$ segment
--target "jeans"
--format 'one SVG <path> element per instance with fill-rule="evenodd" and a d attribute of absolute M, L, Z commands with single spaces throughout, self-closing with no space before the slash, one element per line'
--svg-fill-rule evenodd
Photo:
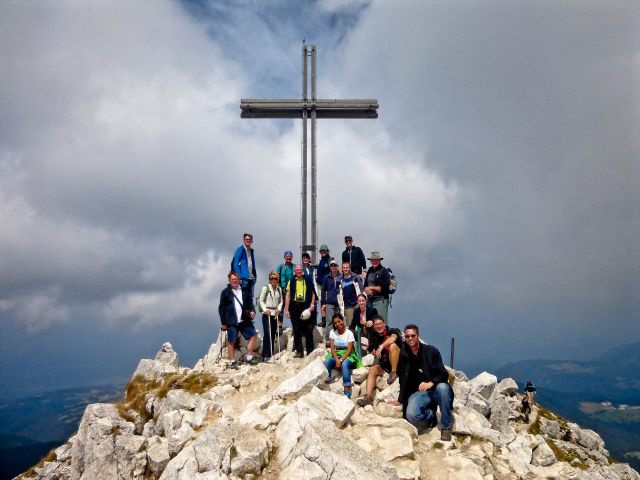
<path fill-rule="evenodd" d="M 417 391 L 410 396 L 406 412 L 406 418 L 410 423 L 419 428 L 427 428 L 430 422 L 435 418 L 436 406 L 439 406 L 441 413 L 442 429 L 450 429 L 452 425 L 452 418 L 451 413 L 453 398 L 451 387 L 446 383 L 440 383 L 436 387 L 424 392 Z"/>
<path fill-rule="evenodd" d="M 350 359 L 346 359 L 342 362 L 341 367 L 343 386 L 346 387 L 351 386 L 351 372 L 354 366 Z M 326 358 L 325 361 L 325 366 L 328 371 L 328 379 L 332 379 L 332 371 L 336 365 L 336 358 Z"/>
<path fill-rule="evenodd" d="M 244 290 L 249 290 L 250 296 L 253 300 L 254 296 L 254 290 L 256 282 L 256 279 L 242 279 L 241 284 L 241 288 Z"/>

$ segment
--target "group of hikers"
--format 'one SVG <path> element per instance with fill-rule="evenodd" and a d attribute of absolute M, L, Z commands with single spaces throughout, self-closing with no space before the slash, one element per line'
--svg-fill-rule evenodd
<path fill-rule="evenodd" d="M 262 316 L 263 336 L 262 361 L 268 361 L 278 346 L 285 316 L 290 319 L 293 332 L 295 357 L 301 358 L 315 349 L 313 334 L 317 325 L 317 302 L 320 306 L 321 321 L 328 350 L 324 358 L 328 374 L 325 383 L 332 383 L 334 370 L 341 373 L 345 397 L 351 398 L 351 371 L 362 366 L 362 358 L 369 352 L 375 358 L 369 369 L 365 393 L 355 402 L 362 407 L 373 403 L 377 377 L 388 374 L 387 383 L 391 384 L 398 380 L 400 388 L 398 399 L 390 402 L 403 406 L 403 417 L 418 428 L 434 428 L 437 424 L 436 410 L 440 407 L 442 428 L 441 440 L 451 441 L 453 391 L 448 382 L 448 374 L 438 349 L 422 342 L 418 325 L 407 324 L 402 331 L 388 326 L 390 295 L 394 288 L 391 272 L 380 263 L 384 259 L 377 250 L 366 258 L 361 248 L 354 245 L 352 235 L 346 235 L 345 247 L 340 260 L 331 257 L 329 248 L 324 244 L 319 247 L 320 258 L 317 265 L 311 265 L 311 255 L 303 252 L 301 264 L 294 264 L 292 250 L 284 251 L 284 262 L 268 274 L 268 284 L 262 288 L 256 303 Z M 255 354 L 257 334 L 253 321 L 255 317 L 254 294 L 257 277 L 252 233 L 244 233 L 243 244 L 236 249 L 228 277 L 229 284 L 221 293 L 219 308 L 221 330 L 226 331 L 230 368 L 237 369 L 236 350 L 240 334 L 248 343 L 244 362 L 251 364 L 260 363 Z"/>

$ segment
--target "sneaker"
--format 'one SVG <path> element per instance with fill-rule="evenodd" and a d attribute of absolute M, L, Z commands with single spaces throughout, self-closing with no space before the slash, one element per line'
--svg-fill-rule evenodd
<path fill-rule="evenodd" d="M 230 369 L 238 370 L 238 366 L 236 361 L 232 361 L 229 366 L 229 370 Z"/>
<path fill-rule="evenodd" d="M 444 441 L 451 441 L 452 439 L 452 433 L 450 428 L 448 429 L 442 429 L 441 434 L 441 440 Z"/>
<path fill-rule="evenodd" d="M 260 362 L 257 357 L 250 357 L 252 358 L 245 357 L 245 363 L 252 365 L 256 365 L 260 363 Z"/>
<path fill-rule="evenodd" d="M 388 377 L 387 380 L 387 384 L 389 385 L 393 384 L 398 377 L 397 373 L 395 372 L 391 372 Z"/>
<path fill-rule="evenodd" d="M 344 390 L 344 395 L 348 398 L 350 399 L 351 397 L 352 391 L 350 390 Z"/>
<path fill-rule="evenodd" d="M 367 405 L 371 405 L 372 403 L 372 397 L 368 395 L 363 395 L 365 396 L 360 397 L 356 402 L 358 406 L 363 407 Z"/>

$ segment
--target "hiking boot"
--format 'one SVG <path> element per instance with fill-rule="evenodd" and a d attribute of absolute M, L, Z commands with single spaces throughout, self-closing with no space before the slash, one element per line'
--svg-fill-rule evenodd
<path fill-rule="evenodd" d="M 229 367 L 227 368 L 231 369 L 238 370 L 238 366 L 236 361 L 232 361 L 229 365 Z"/>
<path fill-rule="evenodd" d="M 250 359 L 246 357 L 245 358 L 245 363 L 252 365 L 256 365 L 260 363 L 260 360 L 256 357 L 255 356 L 251 358 Z"/>
<path fill-rule="evenodd" d="M 344 391 L 344 395 L 348 398 L 350 399 L 351 397 L 352 391 L 350 389 L 348 390 L 345 389 Z"/>
<path fill-rule="evenodd" d="M 363 407 L 367 405 L 372 405 L 373 401 L 372 397 L 368 395 L 364 395 L 356 401 L 357 405 L 361 407 Z"/>
<path fill-rule="evenodd" d="M 450 428 L 448 429 L 442 429 L 441 434 L 441 440 L 444 441 L 451 441 L 452 439 L 452 433 Z"/>
<path fill-rule="evenodd" d="M 398 377 L 397 373 L 395 372 L 391 372 L 388 377 L 387 380 L 387 384 L 389 385 L 393 384 Z"/>

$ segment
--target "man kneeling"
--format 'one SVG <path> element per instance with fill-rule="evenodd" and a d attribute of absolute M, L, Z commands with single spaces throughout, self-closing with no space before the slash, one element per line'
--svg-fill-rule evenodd
<path fill-rule="evenodd" d="M 404 330 L 405 344 L 401 350 L 398 369 L 399 374 L 400 388 L 399 400 L 403 406 L 403 417 L 418 428 L 434 428 L 437 424 L 436 407 L 440 408 L 442 425 L 441 440 L 450 441 L 452 437 L 451 433 L 452 421 L 451 411 L 453 402 L 453 392 L 448 382 L 448 373 L 442 361 L 441 355 L 437 348 L 420 342 L 419 330 L 416 325 L 411 324 L 406 326 Z"/>
<path fill-rule="evenodd" d="M 373 329 L 367 332 L 369 353 L 373 353 L 375 357 L 373 365 L 369 369 L 367 381 L 367 393 L 356 401 L 359 406 L 363 406 L 371 404 L 373 400 L 373 393 L 376 386 L 376 380 L 378 376 L 382 376 L 385 372 L 390 373 L 386 383 L 391 384 L 397 379 L 397 369 L 400 351 L 402 345 L 401 334 L 398 329 L 390 328 L 386 325 L 383 317 L 379 315 L 372 316 L 373 324 Z"/>

